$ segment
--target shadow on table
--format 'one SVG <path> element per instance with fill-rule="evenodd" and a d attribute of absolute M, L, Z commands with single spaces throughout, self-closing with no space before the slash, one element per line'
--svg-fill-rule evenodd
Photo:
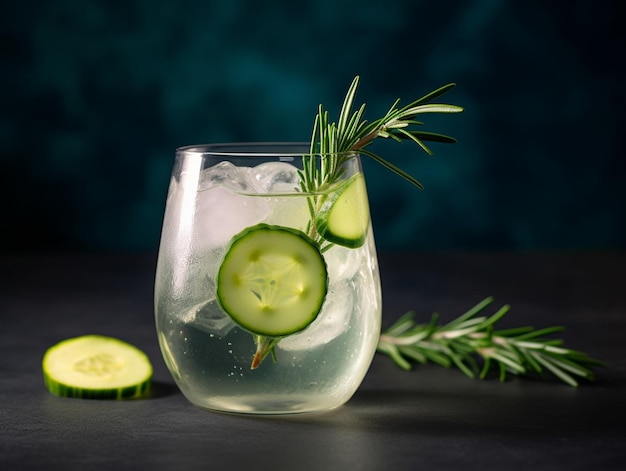
<path fill-rule="evenodd" d="M 393 390 L 364 390 L 357 392 L 353 399 L 341 408 L 326 413 L 267 419 L 304 423 L 316 426 L 368 430 L 380 433 L 402 433 L 438 435 L 495 434 L 517 436 L 553 436 L 561 434 L 569 437 L 578 436 L 626 436 L 626 413 L 616 391 L 626 389 L 626 381 L 619 379 L 611 379 L 591 385 L 584 385 L 577 389 L 562 385 L 529 381 L 512 382 L 502 385 L 495 381 L 489 383 L 471 384 L 466 388 L 451 388 L 445 391 Z"/>
<path fill-rule="evenodd" d="M 157 381 L 153 381 L 150 396 L 148 399 L 159 399 L 171 396 L 176 394 L 180 394 L 180 392 L 176 385 L 173 383 Z"/>

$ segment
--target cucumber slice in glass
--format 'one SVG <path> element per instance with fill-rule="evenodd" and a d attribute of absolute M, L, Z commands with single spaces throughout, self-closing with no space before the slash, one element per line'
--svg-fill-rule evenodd
<path fill-rule="evenodd" d="M 349 248 L 358 248 L 365 242 L 370 222 L 370 214 L 364 177 L 361 173 L 357 173 L 348 179 L 334 191 L 327 196 L 322 204 L 315 221 L 316 228 L 321 237 L 330 242 Z"/>
<path fill-rule="evenodd" d="M 218 271 L 216 298 L 223 310 L 239 325 L 250 332 L 262 336 L 281 337 L 303 330 L 316 318 L 322 307 L 328 287 L 327 267 L 319 248 L 305 233 L 295 229 L 274 225 L 260 224 L 246 229 L 234 237 Z"/>
<path fill-rule="evenodd" d="M 51 347 L 45 352 L 42 363 L 44 384 L 51 393 L 58 396 L 92 399 L 118 399 L 137 398 L 147 395 L 150 389 L 153 369 L 148 357 L 139 349 L 119 339 L 97 335 L 86 335 L 65 340 Z"/>

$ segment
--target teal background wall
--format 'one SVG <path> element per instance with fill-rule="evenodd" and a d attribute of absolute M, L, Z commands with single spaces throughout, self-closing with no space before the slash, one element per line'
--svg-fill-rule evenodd
<path fill-rule="evenodd" d="M 147 251 L 156 250 L 173 152 L 178 145 L 226 141 L 308 140 L 318 102 L 335 113 L 353 76 L 360 73 L 363 82 L 356 101 L 368 103 L 367 117 L 377 119 L 398 96 L 407 102 L 448 81 L 459 83 L 447 100 L 466 107 L 465 114 L 429 120 L 430 128 L 458 137 L 456 146 L 434 145 L 435 157 L 426 157 L 410 144 L 376 143 L 377 150 L 419 178 L 427 188 L 421 193 L 372 163 L 366 168 L 377 241 L 380 249 L 453 250 L 553 250 L 625 248 L 626 166 L 624 162 L 624 21 L 618 1 L 501 1 L 341 0 L 292 1 L 264 0 L 174 1 L 16 0 L 1 5 L 2 63 L 0 125 L 2 184 L 2 248 L 10 250 L 62 250 L 66 249 Z"/>

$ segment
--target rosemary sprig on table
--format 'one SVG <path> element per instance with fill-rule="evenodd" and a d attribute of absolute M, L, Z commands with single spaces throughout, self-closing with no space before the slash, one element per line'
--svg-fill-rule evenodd
<path fill-rule="evenodd" d="M 536 330 L 532 327 L 522 327 L 496 331 L 494 325 L 510 311 L 507 304 L 490 316 L 477 316 L 494 301 L 489 296 L 465 313 L 445 325 L 438 325 L 438 314 L 433 314 L 428 324 L 416 324 L 413 312 L 408 312 L 382 333 L 379 339 L 378 351 L 387 355 L 399 366 L 406 370 L 411 369 L 411 361 L 424 364 L 430 361 L 445 367 L 456 367 L 471 378 L 483 379 L 494 369 L 498 369 L 501 382 L 506 379 L 507 374 L 544 376 L 547 371 L 572 387 L 578 387 L 577 377 L 591 381 L 595 379 L 591 367 L 605 364 L 581 352 L 562 347 L 563 341 L 559 339 L 545 339 L 548 335 L 563 331 L 564 327 L 556 326 Z"/>

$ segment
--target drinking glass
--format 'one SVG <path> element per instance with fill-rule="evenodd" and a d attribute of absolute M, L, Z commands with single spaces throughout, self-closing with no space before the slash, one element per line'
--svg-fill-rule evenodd
<path fill-rule="evenodd" d="M 202 408 L 217 411 L 256 414 L 289 414 L 330 410 L 347 402 L 359 387 L 375 354 L 381 323 L 381 291 L 377 258 L 360 158 L 358 154 L 311 153 L 307 143 L 235 143 L 192 146 L 177 148 L 166 202 L 155 281 L 155 318 L 159 343 L 165 363 L 182 393 L 190 402 Z M 280 320 L 274 331 L 273 307 L 284 302 Z M 280 284 L 297 290 L 298 295 L 286 295 Z M 243 278 L 257 285 L 239 284 Z M 302 265 L 287 269 L 293 261 Z"/>

